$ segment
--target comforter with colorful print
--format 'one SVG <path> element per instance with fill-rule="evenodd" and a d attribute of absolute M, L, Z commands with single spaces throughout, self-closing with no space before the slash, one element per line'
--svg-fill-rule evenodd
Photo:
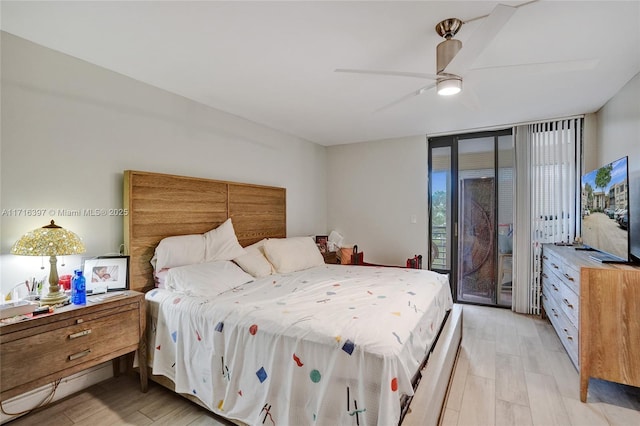
<path fill-rule="evenodd" d="M 401 409 L 401 395 L 413 395 L 411 381 L 433 342 L 447 311 L 453 306 L 447 276 L 426 270 L 359 266 L 325 265 L 293 273 L 268 276 L 219 294 L 193 297 L 158 288 L 146 294 L 151 312 L 157 313 L 157 322 L 151 327 L 153 374 L 166 376 L 173 381 L 177 392 L 190 394 L 196 397 L 214 413 L 249 424 L 282 425 L 398 425 Z"/>

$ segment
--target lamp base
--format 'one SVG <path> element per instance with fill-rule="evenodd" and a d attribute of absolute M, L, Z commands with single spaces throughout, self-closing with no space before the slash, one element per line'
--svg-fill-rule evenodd
<path fill-rule="evenodd" d="M 45 305 L 49 305 L 47 306 L 62 304 L 66 302 L 70 297 L 63 292 L 57 291 L 59 292 L 50 293 L 40 298 L 40 305 L 44 306 Z"/>

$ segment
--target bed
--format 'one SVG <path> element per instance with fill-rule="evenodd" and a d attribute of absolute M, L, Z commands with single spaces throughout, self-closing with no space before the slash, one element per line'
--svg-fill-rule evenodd
<path fill-rule="evenodd" d="M 446 277 L 429 271 L 412 269 L 315 264 L 311 267 L 285 269 L 274 260 L 276 272 L 219 290 L 204 292 L 175 287 L 156 288 L 151 260 L 159 244 L 168 237 L 210 233 L 232 222 L 239 245 L 250 248 L 259 242 L 290 244 L 296 238 L 286 238 L 286 189 L 280 188 L 136 171 L 124 171 L 125 245 L 131 261 L 131 289 L 146 292 L 148 318 L 148 345 L 150 378 L 237 424 L 351 424 L 355 425 L 388 424 L 438 424 L 461 339 L 462 312 L 452 302 Z M 241 269 L 227 260 L 171 269 L 174 282 L 179 275 L 187 287 L 196 282 L 203 273 L 215 275 L 219 267 Z"/>

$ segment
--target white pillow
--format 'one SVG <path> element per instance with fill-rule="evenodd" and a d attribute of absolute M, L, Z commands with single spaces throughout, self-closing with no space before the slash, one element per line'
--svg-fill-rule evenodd
<path fill-rule="evenodd" d="M 264 239 L 254 244 L 246 247 L 245 248 L 245 254 L 234 259 L 233 260 L 246 272 L 257 278 L 270 275 L 274 271 L 272 266 L 264 255 L 263 246 L 266 239 Z"/>
<path fill-rule="evenodd" d="M 205 238 L 200 234 L 194 234 L 190 235 L 175 236 L 163 238 L 156 248 L 151 262 L 155 270 L 159 271 L 163 269 L 200 263 L 205 260 Z"/>
<path fill-rule="evenodd" d="M 165 283 L 167 274 L 168 274 L 169 269 L 165 268 L 166 269 L 158 270 L 154 270 L 153 275 L 154 277 L 155 287 L 160 288 L 166 288 Z"/>
<path fill-rule="evenodd" d="M 203 263 L 172 268 L 168 271 L 165 282 L 166 288 L 192 296 L 215 296 L 248 282 L 253 281 L 253 277 L 245 272 L 238 266 L 230 261 L 215 261 L 217 262 Z"/>
<path fill-rule="evenodd" d="M 228 218 L 225 222 L 214 229 L 204 234 L 205 246 L 205 262 L 211 262 L 221 260 L 231 260 L 244 254 L 246 252 L 238 242 L 232 223 L 231 218 Z"/>
<path fill-rule="evenodd" d="M 264 251 L 267 258 L 278 273 L 287 273 L 306 269 L 324 264 L 324 258 L 318 249 L 314 240 L 310 237 L 292 237 L 294 238 L 268 239 L 264 244 Z"/>

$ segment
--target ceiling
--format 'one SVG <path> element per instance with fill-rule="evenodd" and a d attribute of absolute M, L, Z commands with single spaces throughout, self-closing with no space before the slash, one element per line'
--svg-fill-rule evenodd
<path fill-rule="evenodd" d="M 489 14 L 498 3 L 491 1 L 345 2 L 323 1 L 312 2 L 128 1 L 23 2 L 1 1 L 0 18 L 2 30 L 232 114 L 323 145 L 330 145 L 417 135 L 449 133 L 573 115 L 597 111 L 640 70 L 640 1 L 539 1 L 521 6 L 472 64 L 472 70 L 463 77 L 463 93 L 450 97 L 439 97 L 433 89 L 388 108 L 379 109 L 429 84 L 428 80 L 406 77 L 337 73 L 336 68 L 349 68 L 436 73 L 435 47 L 443 39 L 433 30 L 437 22 L 454 16 L 464 21 Z M 465 45 L 485 19 L 478 19 L 465 24 L 456 36 Z M 517 65 L 555 63 L 536 67 Z M 518 6 L 523 1 L 502 3 Z"/>

